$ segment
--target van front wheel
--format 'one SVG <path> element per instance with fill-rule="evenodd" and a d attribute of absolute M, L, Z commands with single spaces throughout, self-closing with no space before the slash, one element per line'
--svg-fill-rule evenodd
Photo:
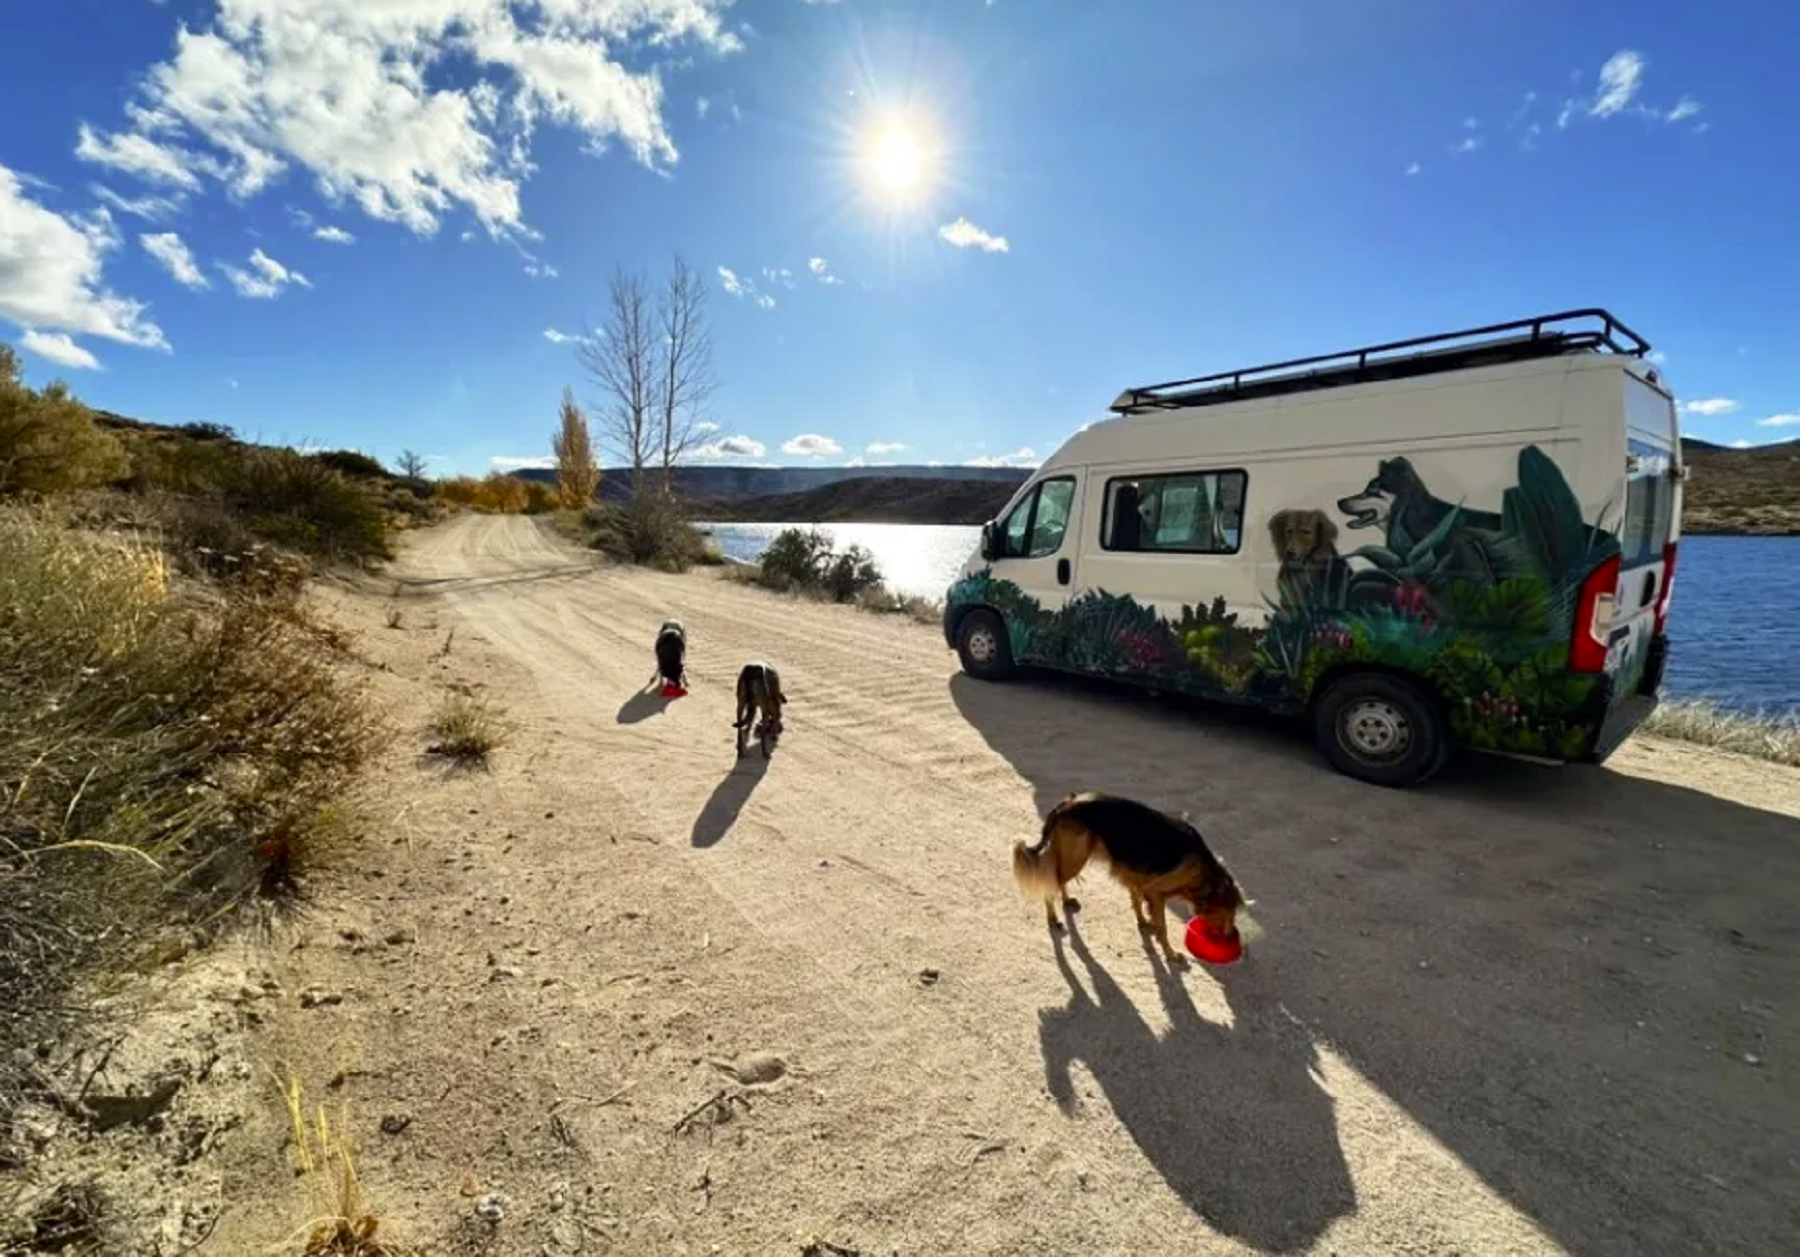
<path fill-rule="evenodd" d="M 1315 738 L 1323 754 L 1336 769 L 1359 780 L 1387 787 L 1405 787 L 1420 783 L 1434 774 L 1447 759 L 1447 735 L 1438 706 L 1424 689 L 1405 679 L 1381 673 L 1358 673 L 1339 679 L 1321 697 L 1315 709 Z"/>
<path fill-rule="evenodd" d="M 957 647 L 963 671 L 979 679 L 1000 680 L 1010 676 L 1014 668 L 1009 639 L 1002 621 L 989 610 L 973 610 L 964 616 L 957 630 Z"/>

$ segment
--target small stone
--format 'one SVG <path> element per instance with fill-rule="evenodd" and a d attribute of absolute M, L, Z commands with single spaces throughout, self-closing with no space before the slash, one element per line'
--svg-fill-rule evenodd
<path fill-rule="evenodd" d="M 1762 1062 L 1761 1058 L 1757 1055 L 1753 1053 L 1744 1053 L 1742 1058 L 1745 1063 L 1752 1066 L 1760 1066 Z"/>
<path fill-rule="evenodd" d="M 731 1065 L 731 1072 L 739 1083 L 746 1085 L 761 1085 L 774 1082 L 786 1074 L 789 1067 L 783 1058 L 771 1052 L 762 1051 L 746 1054 Z"/>
<path fill-rule="evenodd" d="M 918 979 L 922 985 L 929 986 L 935 985 L 940 979 L 941 975 L 940 970 L 933 968 L 925 968 L 918 974 Z"/>
<path fill-rule="evenodd" d="M 415 943 L 417 939 L 416 930 L 408 927 L 402 927 L 389 932 L 383 940 L 390 946 L 398 946 Z"/>
<path fill-rule="evenodd" d="M 516 979 L 522 977 L 522 972 L 518 967 L 507 965 L 498 965 L 490 972 L 489 982 L 499 982 L 511 979 Z"/>
<path fill-rule="evenodd" d="M 381 1119 L 380 1129 L 383 1134 L 391 1136 L 396 1136 L 402 1133 L 409 1127 L 413 1120 L 410 1115 L 401 1113 L 387 1114 Z"/>
<path fill-rule="evenodd" d="M 343 993 L 318 987 L 307 987 L 300 995 L 301 1007 L 309 1009 L 338 1005 L 344 1002 Z"/>
<path fill-rule="evenodd" d="M 497 1225 L 504 1219 L 509 1200 L 503 1193 L 493 1192 L 481 1198 L 475 1206 L 475 1213 L 478 1218 L 490 1225 Z"/>
<path fill-rule="evenodd" d="M 236 1001 L 241 1003 L 254 1001 L 262 999 L 265 993 L 262 987 L 248 984 L 244 984 L 237 992 L 235 997 Z"/>

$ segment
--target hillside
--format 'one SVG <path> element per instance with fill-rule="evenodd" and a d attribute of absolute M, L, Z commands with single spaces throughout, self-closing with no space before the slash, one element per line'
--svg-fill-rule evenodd
<path fill-rule="evenodd" d="M 798 494 L 849 480 L 902 478 L 918 480 L 992 482 L 1015 488 L 1028 473 L 1020 469 L 959 466 L 933 466 L 915 465 L 884 467 L 877 470 L 853 467 L 769 467 L 688 465 L 675 469 L 675 487 L 678 495 L 688 500 L 716 503 Z M 601 500 L 618 501 L 628 497 L 629 470 L 609 467 L 602 474 Z M 550 469 L 529 468 L 514 473 L 525 480 L 553 483 L 556 474 Z"/>
<path fill-rule="evenodd" d="M 1690 534 L 1755 535 L 1800 535 L 1800 442 L 1787 442 L 1746 449 L 1730 449 L 1700 440 L 1683 439 L 1683 451 L 1690 470 L 1684 493 L 1683 532 Z"/>
<path fill-rule="evenodd" d="M 952 480 L 907 476 L 876 476 L 847 480 L 799 493 L 762 496 L 735 502 L 695 503 L 695 514 L 714 521 L 827 523 L 842 522 L 978 525 L 992 518 L 1004 506 L 1025 476 L 1021 471 L 1010 481 Z"/>

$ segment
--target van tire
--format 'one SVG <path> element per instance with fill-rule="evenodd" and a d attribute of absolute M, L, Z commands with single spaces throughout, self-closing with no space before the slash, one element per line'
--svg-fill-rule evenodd
<path fill-rule="evenodd" d="M 961 666 L 964 672 L 979 679 L 993 681 L 1007 679 L 1014 671 L 1009 639 L 1002 620 L 991 611 L 976 609 L 964 615 L 957 629 L 957 645 Z"/>
<path fill-rule="evenodd" d="M 1324 692 L 1314 708 L 1315 740 L 1327 760 L 1339 771 L 1358 780 L 1385 787 L 1402 788 L 1424 782 L 1445 765 L 1449 749 L 1444 720 L 1435 698 L 1420 686 L 1401 677 L 1375 672 L 1358 672 L 1338 679 Z"/>

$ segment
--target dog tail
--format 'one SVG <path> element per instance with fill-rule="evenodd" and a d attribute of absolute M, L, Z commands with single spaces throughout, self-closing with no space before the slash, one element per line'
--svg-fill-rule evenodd
<path fill-rule="evenodd" d="M 1074 849 L 1080 840 L 1071 831 L 1076 826 L 1067 813 L 1074 796 L 1055 806 L 1045 819 L 1039 840 L 1031 846 L 1022 840 L 1015 842 L 1012 852 L 1013 872 L 1016 881 L 1026 892 L 1052 898 L 1063 885 L 1077 874 L 1086 860 L 1085 843 Z"/>

